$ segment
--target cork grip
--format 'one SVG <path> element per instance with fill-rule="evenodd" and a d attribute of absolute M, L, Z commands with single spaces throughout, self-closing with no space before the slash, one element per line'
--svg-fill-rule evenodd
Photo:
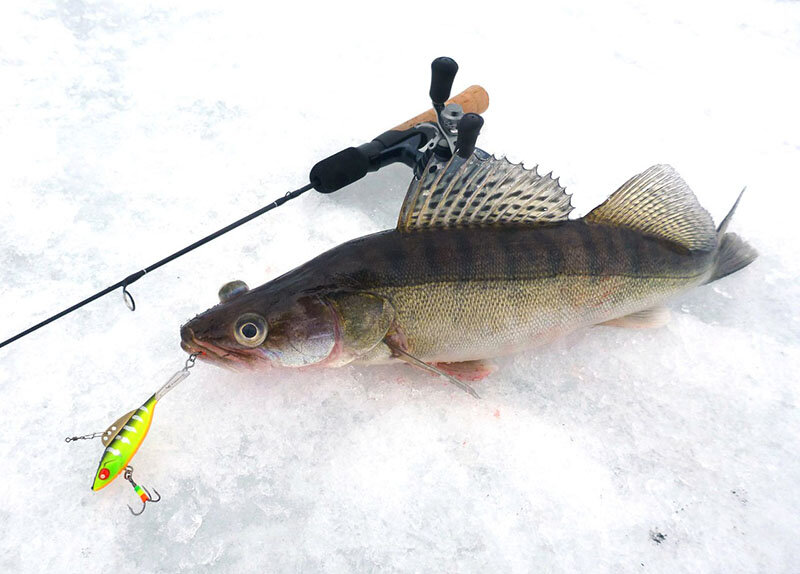
<path fill-rule="evenodd" d="M 485 89 L 478 85 L 474 85 L 469 87 L 454 97 L 446 101 L 446 103 L 457 103 L 461 105 L 465 114 L 470 113 L 481 114 L 487 110 L 489 103 L 489 96 Z M 400 131 L 412 128 L 420 123 L 436 121 L 436 115 L 434 109 L 429 110 L 391 129 L 393 130 Z"/>

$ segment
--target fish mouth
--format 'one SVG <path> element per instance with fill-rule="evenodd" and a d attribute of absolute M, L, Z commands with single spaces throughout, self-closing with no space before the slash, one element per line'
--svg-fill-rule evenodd
<path fill-rule="evenodd" d="M 197 339 L 192 329 L 185 325 L 181 329 L 181 348 L 189 354 L 197 354 L 201 360 L 213 363 L 236 370 L 240 370 L 244 367 L 253 367 L 256 358 L 248 354 L 234 351 L 220 347 L 208 341 L 201 340 Z"/>

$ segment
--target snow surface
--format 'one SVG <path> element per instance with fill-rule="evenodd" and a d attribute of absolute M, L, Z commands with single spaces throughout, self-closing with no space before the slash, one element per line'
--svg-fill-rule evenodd
<path fill-rule="evenodd" d="M 131 289 L 140 308 L 130 314 L 117 292 L 0 351 L 3 429 L 0 439 L 0 569 L 4 572 L 339 572 L 368 571 L 797 572 L 800 568 L 800 424 L 797 377 L 800 372 L 800 269 L 797 225 L 800 154 L 800 2 L 573 2 L 568 4 L 308 3 L 25 1 L 0 3 L 0 339 L 12 334 L 301 185 L 312 163 L 346 146 L 358 144 L 426 108 L 430 60 L 448 54 L 461 64 L 457 88 L 481 82 L 493 98 L 479 146 L 556 172 L 584 214 L 630 176 L 659 161 L 674 164 L 719 222 L 744 184 L 749 187 L 732 226 L 762 253 L 751 268 L 676 300 L 671 325 L 651 332 L 596 328 L 531 354 L 501 360 L 499 372 L 477 385 L 482 401 L 404 366 L 258 376 L 231 374 L 205 364 L 159 405 L 151 433 L 134 460 L 138 482 L 158 490 L 164 499 L 134 519 L 124 505 L 138 502 L 123 479 L 96 494 L 89 487 L 102 450 L 98 441 L 64 444 L 64 436 L 99 430 L 141 402 L 182 365 L 178 325 L 214 303 L 218 286 L 233 278 L 257 285 L 350 238 L 392 226 L 410 174 L 403 166 L 384 170 L 330 197 L 311 193 L 142 279 Z"/>

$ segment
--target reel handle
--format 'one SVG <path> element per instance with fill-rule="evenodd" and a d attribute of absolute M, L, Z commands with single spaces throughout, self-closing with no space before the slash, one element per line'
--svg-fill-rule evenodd
<path fill-rule="evenodd" d="M 463 91 L 445 102 L 445 104 L 455 103 L 460 105 L 465 113 L 471 113 L 482 114 L 488 109 L 489 103 L 489 96 L 485 89 L 478 85 L 473 85 Z M 392 131 L 403 131 L 414 127 L 419 124 L 429 122 L 436 123 L 437 118 L 435 109 L 430 109 L 392 128 Z"/>
<path fill-rule="evenodd" d="M 450 96 L 453 82 L 458 69 L 458 65 L 452 58 L 446 57 L 441 57 L 434 59 L 431 65 L 431 83 L 429 93 L 430 97 L 435 108 L 443 108 L 445 102 Z"/>
<path fill-rule="evenodd" d="M 458 133 L 456 145 L 456 152 L 459 157 L 466 159 L 470 157 L 475 150 L 477 139 L 484 122 L 483 118 L 479 114 L 471 113 L 466 113 L 460 120 L 458 124 Z"/>

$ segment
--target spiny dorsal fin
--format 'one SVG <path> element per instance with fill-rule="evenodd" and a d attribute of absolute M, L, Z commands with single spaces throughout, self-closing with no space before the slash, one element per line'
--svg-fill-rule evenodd
<path fill-rule="evenodd" d="M 398 219 L 398 231 L 408 231 L 420 229 L 502 225 L 531 225 L 565 220 L 572 209 L 570 197 L 551 174 L 540 176 L 536 169 L 528 170 L 520 164 L 513 164 L 504 158 L 496 158 L 478 150 L 466 160 L 456 155 L 446 163 L 433 158 L 428 164 L 419 179 L 415 178 L 408 190 Z"/>
<path fill-rule="evenodd" d="M 691 250 L 713 250 L 717 244 L 717 237 L 713 222 L 709 214 L 698 202 L 692 191 L 676 171 L 670 165 L 655 165 L 630 179 L 616 191 L 602 204 L 590 212 L 584 219 L 589 222 L 610 224 L 637 230 L 644 234 L 670 241 Z"/>

